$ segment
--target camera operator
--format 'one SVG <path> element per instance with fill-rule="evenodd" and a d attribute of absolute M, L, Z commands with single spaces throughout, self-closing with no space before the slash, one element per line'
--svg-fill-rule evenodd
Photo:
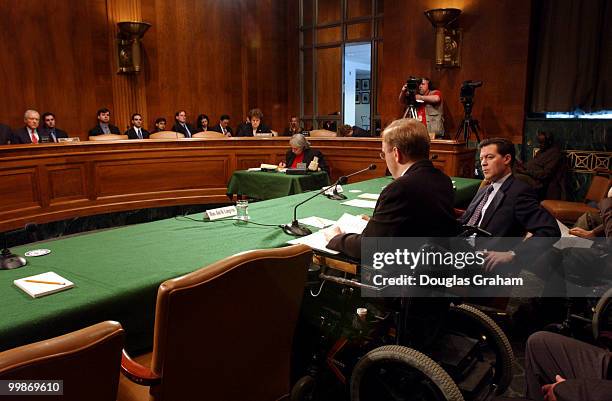
<path fill-rule="evenodd" d="M 442 93 L 438 90 L 434 89 L 432 84 L 429 78 L 419 78 L 420 82 L 418 86 L 418 90 L 414 97 L 417 102 L 417 117 L 426 126 L 429 133 L 435 133 L 437 137 L 444 137 Z M 408 82 L 402 88 L 399 97 L 399 101 L 404 105 L 409 106 L 409 97 Z"/>

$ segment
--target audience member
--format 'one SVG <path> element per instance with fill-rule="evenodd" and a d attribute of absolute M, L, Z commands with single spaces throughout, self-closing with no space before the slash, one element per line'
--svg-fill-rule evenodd
<path fill-rule="evenodd" d="M 37 144 L 41 142 L 41 136 L 38 130 L 40 120 L 40 116 L 38 112 L 34 110 L 27 110 L 24 114 L 24 118 L 25 126 L 20 128 L 13 131 L 13 138 L 11 139 L 11 143 L 20 144 L 28 144 L 30 143 Z"/>
<path fill-rule="evenodd" d="M 219 123 L 211 128 L 211 131 L 219 132 L 222 133 L 227 136 L 230 137 L 232 136 L 232 130 L 230 126 L 229 125 L 230 120 L 230 116 L 226 114 L 222 114 L 224 115 L 221 115 Z"/>
<path fill-rule="evenodd" d="M 560 164 L 563 160 L 560 145 L 555 142 L 552 134 L 543 132 L 539 132 L 537 136 L 539 145 L 539 149 L 534 158 L 526 163 L 517 163 L 515 170 L 515 177 L 529 184 L 537 192 L 539 200 L 548 199 L 565 199 L 564 170 Z"/>
<path fill-rule="evenodd" d="M 209 120 L 208 116 L 204 114 L 200 114 L 197 119 L 196 122 L 196 130 L 195 128 L 196 133 L 199 132 L 204 132 L 208 131 Z"/>
<path fill-rule="evenodd" d="M 98 122 L 96 126 L 89 131 L 89 136 L 94 136 L 106 134 L 115 134 L 120 135 L 120 132 L 119 128 L 111 124 L 110 123 L 110 119 L 111 113 L 108 108 L 103 108 L 98 110 L 97 115 Z"/>
<path fill-rule="evenodd" d="M 272 133 L 271 129 L 262 123 L 263 115 L 262 110 L 256 108 L 249 111 L 248 118 L 249 122 L 241 127 L 240 131 L 238 131 L 236 136 L 241 137 L 253 136 L 258 133 Z"/>
<path fill-rule="evenodd" d="M 301 133 L 300 123 L 298 118 L 295 116 L 291 116 L 288 127 L 286 127 L 283 133 L 283 136 L 292 136 Z"/>
<path fill-rule="evenodd" d="M 12 133 L 11 129 L 7 125 L 1 124 L 0 125 L 0 145 L 5 145 L 9 143 L 12 138 Z"/>
<path fill-rule="evenodd" d="M 291 149 L 286 152 L 286 157 L 285 162 L 279 163 L 279 167 L 297 168 L 298 164 L 303 164 L 308 168 L 316 156 L 317 159 L 318 167 L 323 171 L 329 173 L 329 168 L 327 165 L 323 155 L 320 151 L 316 150 L 310 148 L 310 144 L 302 134 L 294 134 L 290 140 Z"/>
<path fill-rule="evenodd" d="M 42 122 L 43 124 L 40 130 L 41 134 L 41 142 L 58 142 L 58 138 L 68 138 L 68 134 L 64 131 L 56 127 L 56 122 L 55 115 L 50 112 L 45 112 L 42 116 Z"/>
<path fill-rule="evenodd" d="M 454 193 L 452 183 L 449 177 L 435 167 L 429 159 L 430 141 L 426 128 L 416 120 L 408 119 L 401 119 L 393 122 L 384 130 L 383 134 L 381 158 L 385 160 L 388 168 L 395 180 L 384 188 L 378 200 L 372 217 L 361 235 L 341 233 L 337 228 L 328 232 L 327 237 L 336 234 L 328 243 L 327 248 L 339 251 L 353 258 L 360 258 L 362 237 L 451 237 L 457 235 L 457 223 L 454 216 L 453 205 Z"/>
<path fill-rule="evenodd" d="M 166 127 L 167 121 L 164 117 L 160 117 L 155 120 L 154 125 L 155 128 L 153 129 L 151 133 L 161 132 L 162 131 L 166 131 Z"/>
<path fill-rule="evenodd" d="M 372 136 L 370 132 L 360 127 L 356 126 L 351 126 L 346 124 L 339 127 L 337 132 L 338 137 L 370 137 Z"/>
<path fill-rule="evenodd" d="M 131 117 L 131 126 L 125 133 L 128 137 L 128 139 L 149 139 L 149 132 L 142 127 L 143 121 L 142 115 L 138 113 L 134 113 Z"/>
<path fill-rule="evenodd" d="M 187 115 L 184 110 L 180 110 L 175 113 L 175 122 L 173 126 L 172 131 L 184 134 L 185 138 L 191 138 L 194 133 L 197 133 L 191 125 L 187 123 Z"/>

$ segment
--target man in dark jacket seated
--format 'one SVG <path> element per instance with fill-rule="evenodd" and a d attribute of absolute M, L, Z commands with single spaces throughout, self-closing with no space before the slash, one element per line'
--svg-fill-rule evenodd
<path fill-rule="evenodd" d="M 554 142 L 553 135 L 549 133 L 541 132 L 537 136 L 539 144 L 539 149 L 533 159 L 525 163 L 517 163 L 515 170 L 515 177 L 527 183 L 537 192 L 539 200 L 548 199 L 565 199 L 565 187 L 564 178 L 565 169 L 562 168 L 563 157 L 561 151 L 560 145 Z"/>
<path fill-rule="evenodd" d="M 298 164 L 304 164 L 307 169 L 316 157 L 317 159 L 318 167 L 329 174 L 329 168 L 327 165 L 323 155 L 320 151 L 316 150 L 310 148 L 310 144 L 302 134 L 294 134 L 290 140 L 291 149 L 286 152 L 286 158 L 285 162 L 280 162 L 278 167 L 285 168 L 283 167 L 292 168 L 297 168 Z"/>

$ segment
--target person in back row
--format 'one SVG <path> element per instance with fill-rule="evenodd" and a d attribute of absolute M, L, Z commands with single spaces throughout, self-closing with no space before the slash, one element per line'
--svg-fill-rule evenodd
<path fill-rule="evenodd" d="M 196 130 L 195 128 L 196 133 L 209 131 L 208 130 L 209 121 L 209 117 L 205 114 L 200 114 L 197 119 L 196 122 Z"/>
<path fill-rule="evenodd" d="M 180 110 L 175 113 L 175 123 L 172 129 L 172 131 L 176 132 L 181 133 L 187 138 L 191 138 L 194 133 L 196 133 L 195 129 L 191 125 L 187 123 L 187 115 L 184 110 Z"/>
<path fill-rule="evenodd" d="M 278 167 L 285 168 L 283 167 L 292 168 L 297 168 L 299 164 L 304 164 L 307 169 L 316 156 L 317 159 L 318 167 L 329 174 L 329 169 L 323 155 L 320 151 L 316 150 L 310 148 L 310 144 L 302 134 L 294 134 L 290 140 L 291 149 L 286 152 L 286 158 L 285 162 L 280 162 Z"/>
<path fill-rule="evenodd" d="M 256 133 L 272 133 L 271 128 L 262 123 L 263 115 L 261 110 L 257 108 L 250 110 L 248 116 L 249 122 L 245 124 L 241 127 L 240 131 L 238 131 L 236 136 L 240 137 L 255 136 Z"/>
<path fill-rule="evenodd" d="M 108 108 L 102 108 L 97 111 L 97 116 L 98 122 L 96 126 L 89 131 L 89 136 L 94 136 L 106 134 L 114 134 L 121 135 L 119 128 L 111 124 L 110 123 L 110 119 L 111 113 Z"/>
<path fill-rule="evenodd" d="M 37 144 L 41 142 L 41 136 L 38 129 L 40 120 L 40 114 L 35 110 L 27 110 L 24 114 L 24 118 L 25 126 L 18 129 L 14 130 L 13 135 L 11 139 L 11 143 L 16 144 Z"/>
<path fill-rule="evenodd" d="M 230 120 L 230 116 L 226 114 L 222 115 L 221 115 L 219 123 L 211 128 L 211 131 L 222 133 L 227 136 L 230 137 L 232 136 L 232 130 L 230 126 L 229 125 Z"/>
<path fill-rule="evenodd" d="M 129 139 L 149 139 L 149 132 L 143 128 L 143 120 L 142 115 L 138 113 L 134 113 L 131 118 L 132 127 L 125 132 Z"/>
<path fill-rule="evenodd" d="M 56 122 L 55 115 L 50 112 L 44 112 L 41 118 L 42 122 L 42 127 L 40 131 L 42 138 L 41 138 L 43 142 L 58 142 L 58 138 L 68 138 L 68 134 L 64 131 L 56 127 Z"/>
<path fill-rule="evenodd" d="M 166 131 L 166 127 L 167 121 L 164 117 L 160 117 L 156 119 L 154 123 L 155 128 L 153 129 L 151 133 L 155 133 L 159 132 Z"/>

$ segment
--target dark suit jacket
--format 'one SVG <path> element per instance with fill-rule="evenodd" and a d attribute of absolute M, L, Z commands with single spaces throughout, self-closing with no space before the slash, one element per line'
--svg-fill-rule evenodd
<path fill-rule="evenodd" d="M 314 157 L 318 157 L 318 164 L 321 169 L 329 174 L 329 168 L 325 160 L 323 155 L 320 151 L 311 149 L 304 149 L 303 153 L 304 153 L 303 163 L 305 163 L 307 168 L 312 161 Z M 286 163 L 287 167 L 290 167 L 294 160 L 296 156 L 291 150 L 286 151 Z"/>
<path fill-rule="evenodd" d="M 24 125 L 24 127 L 17 128 L 19 129 L 13 131 L 13 135 L 11 141 L 12 144 L 28 144 L 32 143 L 28 130 Z M 39 136 L 39 144 L 40 142 L 41 136 L 41 132 L 39 128 L 36 129 L 36 130 Z"/>
<path fill-rule="evenodd" d="M 370 132 L 362 128 L 357 126 L 353 126 L 352 128 L 353 130 L 352 137 L 370 137 L 372 136 Z"/>
<path fill-rule="evenodd" d="M 239 130 L 236 135 L 238 137 L 250 137 L 254 136 L 253 133 L 253 129 L 252 125 L 249 123 L 241 126 Z M 258 128 L 257 127 L 256 133 L 269 133 L 271 132 L 271 128 L 267 126 L 262 123 L 261 122 Z"/>
<path fill-rule="evenodd" d="M 362 237 L 452 237 L 457 235 L 457 223 L 454 216 L 453 207 L 454 195 L 452 183 L 449 177 L 434 167 L 430 160 L 421 160 L 412 165 L 404 175 L 396 179 L 384 188 L 377 202 L 374 213 L 361 235 L 355 234 L 342 234 L 332 238 L 327 247 L 341 252 L 353 258 L 360 259 Z"/>
<path fill-rule="evenodd" d="M 220 124 L 218 124 L 209 129 L 212 131 L 213 131 L 217 132 L 222 133 L 222 130 Z M 230 126 L 228 126 L 227 125 L 226 130 L 229 134 L 233 134 L 233 132 Z"/>
<path fill-rule="evenodd" d="M 125 134 L 126 135 L 128 136 L 128 139 L 139 139 L 134 128 L 135 127 L 132 127 L 126 131 Z M 148 131 L 142 128 L 141 129 L 141 133 L 143 137 L 143 139 L 148 139 L 150 134 Z"/>
<path fill-rule="evenodd" d="M 511 249 L 515 251 L 519 265 L 536 258 L 549 249 L 548 246 L 553 244 L 560 236 L 560 229 L 555 219 L 550 213 L 540 206 L 534 191 L 529 185 L 511 175 L 502 185 L 485 212 L 480 228 L 490 232 L 494 238 L 493 240 L 484 240 L 487 244 L 488 249 L 503 251 Z M 465 212 L 459 220 L 461 224 L 466 224 L 474 212 L 478 204 L 486 194 L 486 187 L 479 190 Z M 551 238 L 550 240 L 522 241 L 528 231 L 535 237 Z M 498 237 L 507 237 L 512 238 L 501 241 Z"/>
<path fill-rule="evenodd" d="M 59 138 L 68 138 L 68 134 L 64 131 L 60 129 L 56 128 L 54 134 L 56 139 L 54 141 L 51 135 L 50 130 L 46 128 L 42 128 L 38 130 L 41 135 L 41 140 L 44 136 L 46 142 L 57 142 L 58 137 Z"/>
<path fill-rule="evenodd" d="M 172 128 L 172 131 L 184 134 L 185 138 L 190 138 L 193 134 L 197 133 L 194 127 L 187 123 L 185 123 L 191 135 L 188 134 L 186 129 L 180 124 L 176 121 Z"/>
<path fill-rule="evenodd" d="M 104 133 L 99 123 L 96 126 L 89 131 L 89 136 L 92 136 L 103 135 Z M 115 126 L 111 124 L 109 124 L 109 129 L 111 133 L 111 134 L 115 134 L 120 135 L 121 133 L 118 127 Z"/>
<path fill-rule="evenodd" d="M 12 135 L 13 135 L 11 130 L 10 127 L 6 126 L 7 125 L 0 124 L 0 145 L 6 145 L 12 139 Z"/>

